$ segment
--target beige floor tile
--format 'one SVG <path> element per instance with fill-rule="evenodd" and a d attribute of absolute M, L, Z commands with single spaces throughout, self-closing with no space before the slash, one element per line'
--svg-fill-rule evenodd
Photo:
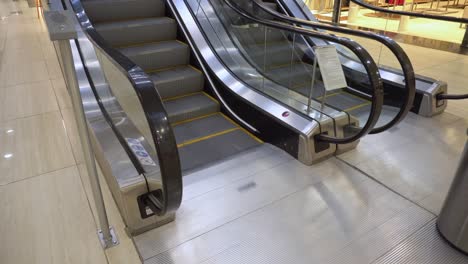
<path fill-rule="evenodd" d="M 50 79 L 54 80 L 57 79 L 63 79 L 63 77 L 60 65 L 57 58 L 55 57 L 54 57 L 46 60 L 48 74 Z"/>
<path fill-rule="evenodd" d="M 41 38 L 41 45 L 42 53 L 45 59 L 56 59 L 57 57 L 56 52 L 54 46 L 47 37 L 47 39 L 43 40 Z"/>
<path fill-rule="evenodd" d="M 59 106 L 61 109 L 65 109 L 72 108 L 72 104 L 71 99 L 66 86 L 65 82 L 63 78 L 52 80 L 51 80 L 53 88 L 55 92 Z"/>
<path fill-rule="evenodd" d="M 9 49 L 4 55 L 2 61 L 1 61 L 3 65 L 2 67 L 7 67 L 8 65 L 15 64 L 21 64 L 21 65 L 37 61 L 43 61 L 44 59 L 43 53 L 42 50 L 20 49 Z"/>
<path fill-rule="evenodd" d="M 6 122 L 0 123 L 0 155 L 0 185 L 6 184 L 41 174 L 71 166 L 75 164 L 70 145 L 64 129 L 63 121 L 58 111 L 25 118 L 18 119 Z"/>
<path fill-rule="evenodd" d="M 47 80 L 39 82 L 24 84 L 16 86 L 10 86 L 6 88 L 0 89 L 0 121 L 4 121 L 24 117 L 55 111 L 59 109 L 56 101 L 54 92 L 52 88 L 51 82 Z"/>
<path fill-rule="evenodd" d="M 35 34 L 30 35 L 26 33 L 22 33 L 24 34 L 19 34 L 11 37 L 7 36 L 5 47 L 6 50 L 13 50 L 17 49 L 22 50 L 30 50 L 41 51 L 40 45 L 39 38 L 37 33 Z M 23 29 L 12 30 L 14 29 L 9 29 L 8 32 L 16 31 L 20 31 Z"/>
<path fill-rule="evenodd" d="M 95 233 L 96 229 L 84 191 L 81 184 L 77 168 L 72 167 L 0 187 L 0 223 L 0 246 L 0 264 L 25 264 L 29 263 L 40 264 L 99 264 L 108 263 Z"/>
<path fill-rule="evenodd" d="M 67 133 L 68 137 L 69 137 L 74 157 L 77 164 L 80 164 L 84 162 L 84 159 L 82 150 L 80 140 L 78 133 L 76 122 L 74 116 L 73 109 L 71 108 L 67 108 L 69 109 L 63 109 L 61 110 Z"/>
<path fill-rule="evenodd" d="M 125 225 L 115 202 L 104 178 L 99 169 L 100 182 L 102 186 L 103 194 L 109 219 L 109 223 L 114 227 L 119 237 L 120 245 L 105 251 L 111 264 L 134 264 L 141 263 L 133 241 L 127 234 L 124 229 Z M 94 213 L 93 215 L 96 217 L 96 211 L 88 176 L 85 164 L 79 165 L 79 170 L 85 190 L 90 201 L 92 209 Z M 97 217 L 94 221 L 98 222 Z"/>
<path fill-rule="evenodd" d="M 20 84 L 27 83 L 42 81 L 49 79 L 47 68 L 45 61 L 37 61 L 24 64 L 20 64 L 16 63 L 5 66 L 0 69 L 0 87 L 11 86 Z"/>

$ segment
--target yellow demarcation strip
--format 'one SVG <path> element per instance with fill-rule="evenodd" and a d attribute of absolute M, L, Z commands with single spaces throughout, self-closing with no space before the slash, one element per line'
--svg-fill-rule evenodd
<path fill-rule="evenodd" d="M 151 69 L 145 70 L 145 73 L 153 73 L 165 71 L 175 69 L 180 67 L 182 66 L 178 65 L 176 66 L 172 66 L 160 68 L 155 69 Z"/>
<path fill-rule="evenodd" d="M 226 134 L 240 129 L 239 127 L 235 127 L 230 129 L 215 133 L 202 137 L 191 140 L 188 141 L 181 144 L 178 144 L 177 147 L 180 148 L 189 145 L 206 140 L 212 138 Z"/>
<path fill-rule="evenodd" d="M 154 44 L 159 43 L 164 43 L 171 42 L 171 40 L 164 40 L 162 41 L 145 42 L 144 42 L 129 44 L 127 45 L 117 46 L 115 47 L 119 49 L 126 48 L 137 47 L 142 46 Z M 182 41 L 181 43 L 183 43 Z"/>
<path fill-rule="evenodd" d="M 345 112 L 352 111 L 363 107 L 372 104 L 369 102 L 365 102 L 367 103 L 363 103 L 347 109 L 343 110 Z"/>
<path fill-rule="evenodd" d="M 175 100 L 191 96 L 198 94 L 202 94 L 202 92 L 192 92 L 194 93 L 190 93 L 181 95 L 168 98 L 164 99 L 163 98 L 163 102 L 166 102 Z"/>
<path fill-rule="evenodd" d="M 371 102 L 371 101 L 358 96 L 348 92 L 347 94 L 351 95 L 353 97 L 362 100 L 360 101 L 370 102 Z"/>
<path fill-rule="evenodd" d="M 224 118 L 234 125 L 239 128 L 245 133 L 251 137 L 256 141 L 262 144 L 265 143 L 262 140 L 257 137 L 247 130 L 242 127 L 227 116 L 222 113 L 220 113 Z"/>
<path fill-rule="evenodd" d="M 202 92 L 202 93 L 214 102 L 219 105 L 219 102 L 214 98 L 210 95 L 205 92 Z"/>
<path fill-rule="evenodd" d="M 172 126 L 176 126 L 187 123 L 201 119 L 205 118 L 219 114 L 219 112 L 214 112 L 216 113 L 211 113 L 209 114 L 196 117 L 184 120 L 178 122 L 172 123 Z"/>
<path fill-rule="evenodd" d="M 326 95 L 325 94 L 325 98 L 327 98 L 338 95 L 343 94 L 343 93 L 342 91 L 338 91 L 340 92 L 333 93 Z M 314 98 L 312 99 L 320 100 L 324 97 L 323 96 L 319 96 L 321 97 Z"/>
<path fill-rule="evenodd" d="M 189 67 L 190 67 L 196 71 L 202 74 L 203 74 L 201 70 L 197 68 L 190 64 Z"/>
<path fill-rule="evenodd" d="M 119 22 L 128 22 L 132 21 L 139 20 L 147 19 L 149 17 L 132 17 L 128 18 L 120 19 L 115 19 L 104 22 L 107 24 Z M 171 18 L 169 19 L 173 20 L 175 19 Z"/>

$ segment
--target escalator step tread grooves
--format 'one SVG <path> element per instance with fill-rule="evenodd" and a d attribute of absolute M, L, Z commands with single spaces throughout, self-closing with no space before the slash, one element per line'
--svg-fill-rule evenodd
<path fill-rule="evenodd" d="M 96 29 L 109 45 L 117 48 L 126 56 L 145 71 L 153 82 L 164 103 L 170 121 L 172 125 L 179 151 L 183 171 L 194 169 L 202 167 L 263 143 L 220 112 L 220 103 L 203 91 L 205 87 L 203 72 L 190 65 L 190 47 L 177 39 L 177 25 L 175 20 L 165 16 L 166 11 L 163 0 L 84 0 L 83 5 Z M 279 44 L 278 49 L 283 49 Z"/>

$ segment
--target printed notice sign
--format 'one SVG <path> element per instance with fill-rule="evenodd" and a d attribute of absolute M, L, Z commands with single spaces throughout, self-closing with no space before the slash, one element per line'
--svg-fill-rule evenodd
<path fill-rule="evenodd" d="M 314 48 L 317 60 L 320 70 L 324 84 L 326 90 L 328 91 L 347 87 L 346 79 L 345 78 L 341 63 L 338 56 L 335 46 L 331 45 L 325 46 L 317 46 Z"/>

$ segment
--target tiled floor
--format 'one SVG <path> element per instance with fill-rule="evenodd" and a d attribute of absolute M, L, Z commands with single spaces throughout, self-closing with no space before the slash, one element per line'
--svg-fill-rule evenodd
<path fill-rule="evenodd" d="M 94 205 L 75 127 L 71 105 L 52 44 L 48 41 L 42 21 L 37 19 L 35 9 L 28 8 L 25 1 L 0 0 L 0 213 L 0 264 L 45 263 L 141 263 L 132 241 L 126 234 L 117 208 L 106 185 L 104 185 L 104 194 L 111 223 L 116 227 L 121 245 L 106 251 L 102 250 L 96 235 L 96 222 Z M 353 165 L 431 211 L 437 214 L 466 137 L 464 133 L 468 125 L 468 102 L 450 102 L 447 113 L 432 119 L 411 115 L 400 127 L 381 135 L 364 138 L 358 149 L 339 157 Z M 414 61 L 418 73 L 429 75 L 449 82 L 450 92 L 468 92 L 468 57 L 460 55 L 404 45 Z M 427 168 L 427 164 L 440 160 L 440 165 Z M 424 152 L 429 147 L 439 151 L 431 153 Z M 10 15 L 15 11 L 22 11 L 20 15 Z"/>
<path fill-rule="evenodd" d="M 101 247 L 97 238 L 93 203 L 76 129 L 71 102 L 69 98 L 52 43 L 48 39 L 42 20 L 37 20 L 35 8 L 27 8 L 27 1 L 0 0 L 0 207 L 0 263 L 5 264 L 41 263 L 48 264 L 55 263 L 59 264 L 70 263 L 83 264 L 100 263 L 141 263 L 132 242 L 125 232 L 123 223 L 106 184 L 104 194 L 111 224 L 115 226 L 120 240 L 121 246 L 104 251 Z M 10 15 L 15 11 L 22 11 L 20 15 Z"/>

